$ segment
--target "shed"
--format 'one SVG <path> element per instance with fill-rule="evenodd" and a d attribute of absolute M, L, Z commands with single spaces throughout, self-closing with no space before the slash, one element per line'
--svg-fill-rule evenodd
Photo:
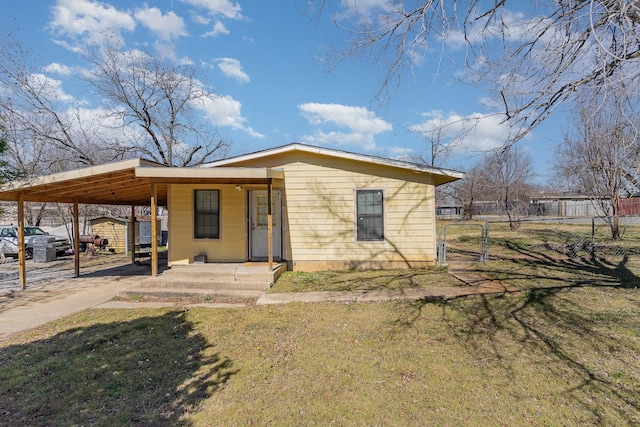
<path fill-rule="evenodd" d="M 90 233 L 108 239 L 109 243 L 108 247 L 114 252 L 119 254 L 124 253 L 130 253 L 130 244 L 131 223 L 130 219 L 110 216 L 101 216 L 89 220 L 90 228 Z M 148 217 L 138 217 L 135 223 L 135 251 L 139 253 L 141 248 L 147 248 L 151 246 L 151 219 Z M 158 229 L 160 229 L 161 221 L 157 219 Z"/>

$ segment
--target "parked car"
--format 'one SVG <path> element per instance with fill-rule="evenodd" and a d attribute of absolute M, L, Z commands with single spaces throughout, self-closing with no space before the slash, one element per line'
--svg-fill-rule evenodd
<path fill-rule="evenodd" d="M 32 257 L 34 242 L 37 238 L 44 236 L 55 237 L 55 242 L 56 254 L 59 255 L 63 254 L 72 247 L 69 240 L 66 236 L 51 235 L 39 227 L 33 226 L 25 226 L 25 247 L 27 257 Z M 4 253 L 7 256 L 17 256 L 18 252 L 18 244 L 17 237 L 18 231 L 17 226 L 9 225 L 11 226 L 0 226 L 0 252 Z"/>

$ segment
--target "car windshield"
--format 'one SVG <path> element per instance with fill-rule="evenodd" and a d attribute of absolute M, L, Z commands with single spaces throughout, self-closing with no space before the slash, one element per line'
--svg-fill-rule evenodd
<path fill-rule="evenodd" d="M 43 235 L 47 235 L 47 233 L 43 230 L 37 227 L 27 227 L 29 228 L 25 228 L 25 235 L 28 236 Z"/>

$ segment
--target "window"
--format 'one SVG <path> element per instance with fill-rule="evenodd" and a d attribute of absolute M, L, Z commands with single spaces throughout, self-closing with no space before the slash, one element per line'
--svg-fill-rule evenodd
<path fill-rule="evenodd" d="M 356 190 L 357 206 L 357 241 L 379 241 L 384 240 L 383 198 L 383 190 Z"/>
<path fill-rule="evenodd" d="M 194 195 L 194 237 L 197 239 L 219 239 L 219 190 L 195 190 Z"/>
<path fill-rule="evenodd" d="M 268 195 L 257 195 L 256 200 L 256 209 L 257 215 L 256 225 L 261 226 L 268 226 L 268 207 L 267 203 Z M 276 196 L 272 196 L 271 206 L 272 210 L 272 224 L 274 227 L 277 226 L 277 215 L 275 215 L 276 203 Z"/>
<path fill-rule="evenodd" d="M 30 236 L 47 235 L 47 233 L 43 230 L 38 227 L 25 227 L 25 236 Z"/>
<path fill-rule="evenodd" d="M 1 230 L 0 237 L 16 237 L 16 231 L 12 228 L 5 228 Z"/>

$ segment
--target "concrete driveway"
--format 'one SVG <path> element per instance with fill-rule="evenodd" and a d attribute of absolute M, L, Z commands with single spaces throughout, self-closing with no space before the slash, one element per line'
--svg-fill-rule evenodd
<path fill-rule="evenodd" d="M 142 275 L 147 275 L 149 267 L 142 265 L 126 265 L 90 273 L 77 278 L 69 278 L 49 283 L 40 283 L 36 285 L 28 286 L 26 290 L 13 289 L 0 292 L 0 340 L 4 339 L 11 334 L 33 328 L 71 314 L 100 305 L 114 298 L 121 291 L 139 281 Z"/>

